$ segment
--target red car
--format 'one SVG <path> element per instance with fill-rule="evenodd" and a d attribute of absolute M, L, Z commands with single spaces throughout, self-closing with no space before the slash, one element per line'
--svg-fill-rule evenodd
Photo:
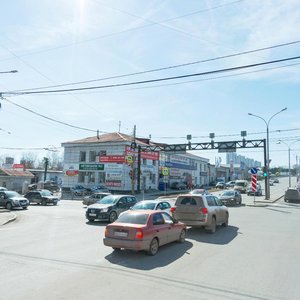
<path fill-rule="evenodd" d="M 104 245 L 112 247 L 115 250 L 120 250 L 121 248 L 135 250 L 145 250 L 150 255 L 154 255 L 157 253 L 159 246 L 176 241 L 183 243 L 185 241 L 186 231 L 186 225 L 173 219 L 168 213 L 160 211 L 150 210 L 131 210 L 123 213 L 119 217 L 115 222 L 106 226 L 105 232 L 105 236 L 103 240 Z"/>

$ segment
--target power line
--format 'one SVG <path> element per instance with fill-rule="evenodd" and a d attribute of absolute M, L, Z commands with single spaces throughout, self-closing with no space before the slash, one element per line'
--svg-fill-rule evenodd
<path fill-rule="evenodd" d="M 292 57 L 281 59 L 246 65 L 241 66 L 222 69 L 197 73 L 188 74 L 154 79 L 138 81 L 122 83 L 117 84 L 113 84 L 98 86 L 94 86 L 78 88 L 67 89 L 49 90 L 34 91 L 6 92 L 0 92 L 0 94 L 11 95 L 22 95 L 37 94 L 56 93 L 76 91 L 89 90 L 97 89 L 112 88 L 126 86 L 144 84 L 155 82 L 167 81 L 170 80 L 187 78 L 212 74 L 235 71 L 243 69 L 256 67 L 258 66 L 271 64 L 288 61 L 295 60 L 300 58 L 299 56 Z"/>
<path fill-rule="evenodd" d="M 1 99 L 6 101 L 13 105 L 14 105 L 27 111 L 45 119 L 61 124 L 69 127 L 86 131 L 92 132 L 96 132 L 97 134 L 101 132 L 102 133 L 107 133 L 107 132 L 96 130 L 94 130 L 86 128 L 73 125 L 55 119 L 44 115 L 34 111 L 30 109 L 13 102 L 13 101 L 6 99 L 8 98 L 1 97 L 1 93 L 0 95 Z"/>
<path fill-rule="evenodd" d="M 167 70 L 199 64 L 223 59 L 235 57 L 262 51 L 288 46 L 300 43 L 300 40 L 279 44 L 261 48 L 240 52 L 222 56 L 201 60 L 180 64 L 165 67 L 157 68 L 152 69 L 143 71 L 124 74 L 94 79 L 69 83 L 56 85 L 46 86 L 39 87 L 20 90 L 14 90 L 10 92 L 30 91 L 35 90 L 52 88 L 65 86 L 76 85 L 94 82 L 121 78 L 144 74 L 161 71 Z"/>

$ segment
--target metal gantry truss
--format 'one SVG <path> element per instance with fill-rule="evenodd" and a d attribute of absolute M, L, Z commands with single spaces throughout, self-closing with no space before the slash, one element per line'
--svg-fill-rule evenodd
<path fill-rule="evenodd" d="M 168 153 L 183 153 L 187 151 L 198 150 L 217 150 L 224 153 L 230 152 L 234 152 L 238 149 L 249 148 L 264 148 L 264 165 L 266 165 L 266 139 L 250 140 L 243 139 L 238 141 L 227 141 L 217 142 L 213 140 L 209 142 L 205 142 L 195 143 L 190 142 L 183 144 L 161 144 L 155 143 L 147 145 L 140 145 L 134 142 L 131 144 L 131 148 L 135 150 L 137 149 L 138 157 L 137 182 L 137 189 L 140 193 L 141 159 L 141 152 L 158 151 Z M 267 191 L 267 187 L 268 181 L 267 177 L 265 177 L 265 191 Z"/>

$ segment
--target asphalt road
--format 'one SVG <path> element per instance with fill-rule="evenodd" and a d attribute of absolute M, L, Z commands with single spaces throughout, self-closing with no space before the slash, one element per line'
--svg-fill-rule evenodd
<path fill-rule="evenodd" d="M 266 207 L 257 207 L 243 206 L 230 208 L 230 226 L 226 228 L 218 228 L 216 234 L 211 235 L 200 229 L 189 229 L 186 242 L 182 244 L 173 243 L 162 247 L 156 256 L 150 257 L 141 252 L 123 251 L 117 254 L 101 243 L 106 223 L 87 224 L 84 215 L 85 209 L 79 201 L 63 201 L 57 206 L 32 206 L 26 211 L 18 211 L 18 220 L 0 228 L 0 263 L 1 269 L 0 300 L 15 299 L 170 299 L 299 299 L 300 291 L 299 281 L 300 275 L 300 236 L 299 232 L 300 204 L 289 204 L 279 201 Z"/>

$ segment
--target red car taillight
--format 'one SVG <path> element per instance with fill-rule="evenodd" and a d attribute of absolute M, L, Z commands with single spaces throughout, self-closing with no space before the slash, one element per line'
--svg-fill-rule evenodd
<path fill-rule="evenodd" d="M 108 230 L 109 229 L 105 228 L 105 237 L 108 237 Z"/>
<path fill-rule="evenodd" d="M 203 214 L 208 214 L 208 209 L 204 207 L 205 208 L 201 208 L 200 212 Z"/>
<path fill-rule="evenodd" d="M 174 213 L 176 209 L 175 207 L 171 207 L 170 210 L 171 213 Z"/>
<path fill-rule="evenodd" d="M 143 231 L 141 229 L 137 229 L 135 236 L 136 239 L 142 239 L 143 237 Z"/>

